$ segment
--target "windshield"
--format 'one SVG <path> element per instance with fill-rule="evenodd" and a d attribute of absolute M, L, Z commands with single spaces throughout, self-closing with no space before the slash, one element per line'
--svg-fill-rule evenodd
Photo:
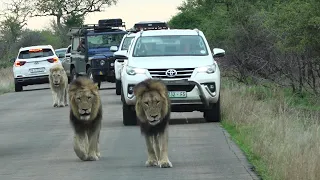
<path fill-rule="evenodd" d="M 208 52 L 206 46 L 202 37 L 197 35 L 171 35 L 169 36 L 149 36 L 139 37 L 133 51 L 133 56 L 136 57 L 162 56 L 204 56 L 208 55 Z"/>
<path fill-rule="evenodd" d="M 33 58 L 44 57 L 53 56 L 54 54 L 52 50 L 50 49 L 31 49 L 29 50 L 21 51 L 19 54 L 18 58 L 21 59 L 28 59 Z"/>
<path fill-rule="evenodd" d="M 124 34 L 100 34 L 98 35 L 91 35 L 87 37 L 88 44 L 88 48 L 90 49 L 99 48 L 109 48 L 112 46 L 119 46 L 119 44 L 120 44 Z"/>
<path fill-rule="evenodd" d="M 123 42 L 121 49 L 122 50 L 128 50 L 129 47 L 131 43 L 131 40 L 135 37 L 126 37 Z"/>
<path fill-rule="evenodd" d="M 66 52 L 66 49 L 62 49 L 64 50 L 55 50 L 55 52 L 58 57 L 65 56 Z"/>

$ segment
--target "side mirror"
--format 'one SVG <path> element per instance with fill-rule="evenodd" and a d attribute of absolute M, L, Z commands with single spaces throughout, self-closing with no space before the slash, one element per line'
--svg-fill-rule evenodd
<path fill-rule="evenodd" d="M 14 63 L 16 59 L 17 58 L 12 58 L 8 61 Z"/>
<path fill-rule="evenodd" d="M 124 55 L 115 55 L 113 56 L 117 59 L 128 59 L 128 57 Z"/>
<path fill-rule="evenodd" d="M 118 49 L 118 47 L 116 46 L 111 46 L 110 49 L 111 52 L 116 52 Z"/>
<path fill-rule="evenodd" d="M 125 51 L 116 51 L 115 53 L 114 51 L 113 57 L 114 55 L 115 59 L 122 59 L 120 60 L 128 59 L 127 54 L 126 56 L 127 52 Z"/>
<path fill-rule="evenodd" d="M 213 48 L 213 56 L 214 58 L 218 57 L 222 57 L 225 56 L 225 50 L 218 48 Z"/>

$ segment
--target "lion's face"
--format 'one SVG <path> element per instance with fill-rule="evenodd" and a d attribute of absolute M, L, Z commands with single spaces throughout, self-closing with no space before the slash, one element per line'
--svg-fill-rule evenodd
<path fill-rule="evenodd" d="M 69 87 L 69 100 L 71 103 L 71 108 L 74 115 L 80 120 L 88 121 L 92 120 L 96 117 L 99 110 L 100 105 L 101 105 L 98 87 L 93 83 L 93 81 L 87 78 L 83 77 L 79 77 L 79 78 L 71 83 Z"/>
<path fill-rule="evenodd" d="M 60 70 L 58 71 L 53 71 L 51 75 L 53 85 L 57 87 L 58 86 L 62 83 L 62 78 L 63 78 L 61 74 L 62 74 Z"/>
<path fill-rule="evenodd" d="M 161 112 L 163 105 L 163 101 L 160 95 L 157 91 L 151 91 L 143 94 L 142 99 L 142 107 L 146 117 L 150 125 L 154 125 L 158 124 L 163 117 Z"/>
<path fill-rule="evenodd" d="M 85 90 L 81 91 L 76 92 L 75 97 L 75 105 L 77 106 L 77 110 L 79 114 L 80 119 L 82 120 L 86 120 L 86 121 L 90 119 L 92 110 L 94 104 L 97 99 L 95 98 L 97 98 L 91 91 L 87 90 L 88 91 Z"/>

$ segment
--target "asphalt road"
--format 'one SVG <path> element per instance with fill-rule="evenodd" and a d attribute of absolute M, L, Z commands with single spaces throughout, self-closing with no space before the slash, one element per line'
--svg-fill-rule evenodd
<path fill-rule="evenodd" d="M 169 158 L 173 164 L 173 168 L 162 169 L 157 167 L 144 167 L 147 156 L 145 142 L 137 126 L 122 126 L 122 111 L 120 97 L 115 95 L 114 84 L 103 83 L 101 92 L 103 107 L 103 123 L 100 138 L 100 146 L 102 158 L 98 161 L 86 162 L 80 161 L 75 154 L 72 147 L 73 134 L 69 121 L 69 107 L 57 108 L 52 108 L 52 97 L 48 84 L 24 87 L 25 91 L 17 93 L 9 93 L 0 96 L 0 111 L 1 115 L 0 126 L 0 180 L 18 179 L 35 180 L 78 180 L 83 179 L 106 180 L 180 180 L 184 179 L 193 180 L 225 180 L 229 179 L 240 180 L 258 179 L 251 171 L 246 159 L 242 153 L 229 138 L 225 130 L 221 128 L 219 123 L 204 123 L 200 113 L 172 113 L 172 122 L 169 128 Z"/>

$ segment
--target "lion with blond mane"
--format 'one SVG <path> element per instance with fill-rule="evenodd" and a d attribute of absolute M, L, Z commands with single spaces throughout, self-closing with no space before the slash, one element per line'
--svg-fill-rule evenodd
<path fill-rule="evenodd" d="M 171 168 L 173 164 L 169 161 L 168 154 L 168 129 L 171 109 L 171 105 L 170 100 L 168 96 L 168 91 L 165 84 L 160 80 L 148 79 L 143 81 L 136 85 L 134 89 L 134 93 L 136 97 L 136 102 L 135 106 L 136 114 L 139 120 L 141 132 L 145 137 L 146 145 L 147 146 L 148 158 L 146 162 L 146 166 L 158 166 L 161 168 Z"/>
<path fill-rule="evenodd" d="M 86 161 L 94 161 L 99 160 L 100 156 L 99 145 L 99 139 L 101 127 L 102 115 L 102 106 L 100 97 L 98 87 L 92 80 L 86 77 L 82 76 L 71 82 L 69 89 L 70 115 L 70 122 L 73 128 L 74 132 L 74 150 L 76 154 L 81 160 Z"/>
<path fill-rule="evenodd" d="M 68 80 L 67 75 L 64 69 L 61 64 L 56 64 L 50 68 L 49 75 L 49 84 L 52 92 L 53 100 L 53 107 L 61 107 L 68 106 L 67 101 L 67 94 Z"/>

